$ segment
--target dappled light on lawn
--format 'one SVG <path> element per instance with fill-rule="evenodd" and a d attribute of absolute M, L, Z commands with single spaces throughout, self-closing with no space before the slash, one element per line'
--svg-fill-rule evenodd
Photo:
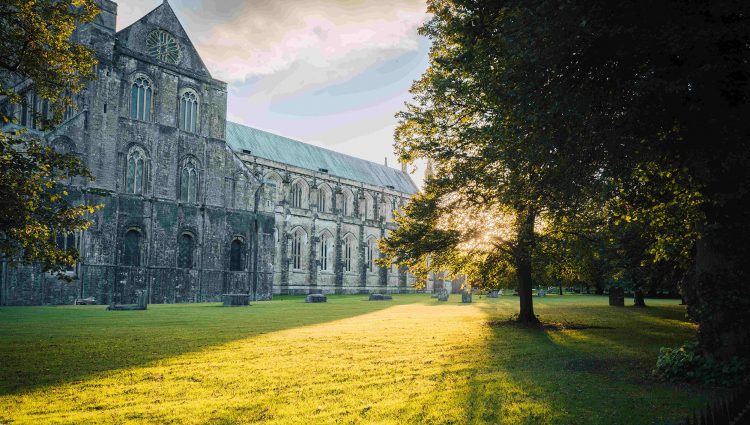
<path fill-rule="evenodd" d="M 67 372 L 68 379 L 37 376 L 38 384 L 4 390 L 0 400 L 0 422 L 23 423 L 271 423 L 278 424 L 341 423 L 509 423 L 600 423 L 615 414 L 623 424 L 637 424 L 656 415 L 663 419 L 680 417 L 699 405 L 712 393 L 649 381 L 648 375 L 659 347 L 689 339 L 692 329 L 666 322 L 650 321 L 655 317 L 672 317 L 684 310 L 671 301 L 655 303 L 648 311 L 607 307 L 604 297 L 575 296 L 541 299 L 538 304 L 542 320 L 599 326 L 603 328 L 550 330 L 490 325 L 492 321 L 505 319 L 517 310 L 515 297 L 480 299 L 471 305 L 459 304 L 458 296 L 443 304 L 422 295 L 396 295 L 393 302 L 368 304 L 363 296 L 332 296 L 327 304 L 305 304 L 297 297 L 230 310 L 212 306 L 149 306 L 149 315 L 106 312 L 99 307 L 68 309 L 57 325 L 46 329 L 47 336 L 28 339 L 13 334 L 15 345 L 31 347 L 41 339 L 85 340 L 87 329 L 96 328 L 118 357 L 138 354 L 142 345 L 154 350 L 152 359 L 94 372 L 74 371 L 93 359 L 84 351 L 69 354 L 67 363 L 46 363 L 47 374 Z M 0 337 L 8 333 L 10 315 L 26 325 L 26 335 L 46 325 L 24 315 L 56 311 L 52 309 L 29 309 L 0 309 Z M 108 337 L 105 321 L 127 326 Z M 0 371 L 8 376 L 18 372 L 3 362 Z M 139 342 L 118 352 L 119 340 Z M 231 329 L 230 333 L 212 341 L 206 334 L 222 334 L 221 329 Z M 60 342 L 43 347 L 52 358 Z M 641 326 L 665 335 L 638 334 Z M 75 350 L 77 346 L 70 343 L 64 350 Z"/>

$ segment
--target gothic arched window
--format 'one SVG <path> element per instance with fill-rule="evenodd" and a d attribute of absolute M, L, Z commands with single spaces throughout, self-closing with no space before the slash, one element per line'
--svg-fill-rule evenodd
<path fill-rule="evenodd" d="M 133 82 L 131 86 L 131 95 L 130 118 L 145 121 L 151 121 L 151 112 L 153 100 L 153 89 L 150 81 L 144 77 L 137 77 Z"/>
<path fill-rule="evenodd" d="M 244 242 L 238 238 L 232 241 L 230 248 L 230 271 L 242 271 L 244 268 L 245 246 Z"/>
<path fill-rule="evenodd" d="M 365 193 L 363 199 L 361 208 L 361 217 L 367 219 L 373 219 L 374 217 L 373 211 L 374 207 L 374 202 L 372 197 L 369 193 Z"/>
<path fill-rule="evenodd" d="M 141 254 L 141 232 L 136 229 L 130 229 L 125 235 L 123 242 L 123 247 L 122 264 L 126 266 L 140 266 Z"/>
<path fill-rule="evenodd" d="M 298 270 L 302 268 L 303 251 L 304 239 L 305 234 L 303 230 L 299 228 L 292 233 L 291 245 L 292 243 L 291 250 L 292 268 Z"/>
<path fill-rule="evenodd" d="M 185 131 L 193 132 L 193 133 L 197 132 L 197 126 L 199 117 L 198 98 L 197 94 L 191 90 L 185 90 L 181 96 L 179 110 L 179 128 Z"/>
<path fill-rule="evenodd" d="M 300 181 L 295 181 L 292 186 L 290 193 L 290 203 L 292 207 L 297 208 L 303 208 L 304 206 L 303 202 L 305 190 L 304 184 Z"/>
<path fill-rule="evenodd" d="M 139 148 L 132 148 L 127 157 L 126 170 L 126 185 L 125 183 L 126 193 L 133 194 L 142 194 L 143 192 L 145 171 L 145 153 Z"/>
<path fill-rule="evenodd" d="M 198 175 L 197 168 L 193 160 L 191 159 L 186 162 L 181 171 L 180 178 L 180 202 L 196 202 L 198 189 Z"/>
<path fill-rule="evenodd" d="M 328 270 L 329 260 L 329 254 L 328 256 L 331 236 L 326 232 L 325 232 L 320 235 L 319 252 L 320 270 Z"/>
<path fill-rule="evenodd" d="M 354 257 L 356 250 L 356 240 L 352 234 L 346 236 L 344 240 L 343 255 L 343 260 L 344 271 L 349 272 L 353 270 Z"/>
<path fill-rule="evenodd" d="M 321 185 L 318 191 L 318 211 L 323 212 L 327 212 L 330 207 L 329 201 L 330 199 L 330 192 L 327 186 Z"/>
<path fill-rule="evenodd" d="M 184 268 L 189 269 L 193 268 L 194 264 L 194 252 L 195 248 L 194 239 L 189 233 L 183 233 L 180 237 L 178 244 L 178 255 L 177 264 L 178 268 Z"/>
<path fill-rule="evenodd" d="M 63 251 L 78 250 L 77 238 L 75 233 L 72 232 L 67 234 L 63 233 L 58 233 L 56 239 L 56 244 L 59 249 Z M 65 270 L 69 272 L 75 270 L 75 265 L 67 264 L 65 266 Z"/>
<path fill-rule="evenodd" d="M 350 216 L 352 213 L 352 203 L 353 197 L 352 193 L 348 190 L 345 190 L 342 197 L 343 203 L 341 210 L 342 214 L 345 216 Z"/>
<path fill-rule="evenodd" d="M 374 272 L 376 267 L 375 262 L 374 262 L 377 257 L 377 247 L 375 238 L 370 237 L 367 241 L 367 267 L 370 272 Z"/>

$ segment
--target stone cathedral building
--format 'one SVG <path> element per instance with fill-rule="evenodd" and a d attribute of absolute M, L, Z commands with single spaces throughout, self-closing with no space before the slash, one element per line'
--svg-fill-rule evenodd
<path fill-rule="evenodd" d="M 379 267 L 373 262 L 378 256 L 376 241 L 393 229 L 392 216 L 417 189 L 405 170 L 377 164 L 227 121 L 227 84 L 212 77 L 167 1 L 119 33 L 115 28 L 117 4 L 108 0 L 96 0 L 101 12 L 95 22 L 78 28 L 75 39 L 93 49 L 99 59 L 95 79 L 76 100 L 78 109 L 68 111 L 62 125 L 43 136 L 57 149 L 78 155 L 93 173 L 96 181 L 70 180 L 69 191 L 76 202 L 104 206 L 92 216 L 92 226 L 84 232 L 57 236 L 59 246 L 77 246 L 82 261 L 67 272 L 76 279 L 67 283 L 34 267 L 11 268 L 3 261 L 0 273 L 0 305 L 67 304 L 78 298 L 94 297 L 99 303 L 132 302 L 138 293 L 146 293 L 151 303 L 216 301 L 224 293 L 250 293 L 254 299 L 270 299 L 274 294 L 394 292 L 409 291 L 413 279 L 404 269 Z M 0 105 L 22 125 L 35 132 L 34 114 L 48 107 L 34 97 L 33 87 L 20 84 L 16 89 L 27 96 L 26 105 Z"/>

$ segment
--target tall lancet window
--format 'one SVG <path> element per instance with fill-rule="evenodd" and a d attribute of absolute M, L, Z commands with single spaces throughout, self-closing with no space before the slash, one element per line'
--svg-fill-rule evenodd
<path fill-rule="evenodd" d="M 344 271 L 349 272 L 353 271 L 354 265 L 354 256 L 356 248 L 356 240 L 353 235 L 349 234 L 344 238 L 343 255 L 343 265 Z"/>
<path fill-rule="evenodd" d="M 305 235 L 304 231 L 298 228 L 297 230 L 293 232 L 291 241 L 292 243 L 292 253 L 291 257 L 292 261 L 292 267 L 297 270 L 302 269 L 303 251 L 304 241 Z"/>
<path fill-rule="evenodd" d="M 130 118 L 145 121 L 150 121 L 153 98 L 153 89 L 150 81 L 144 77 L 137 77 L 131 86 L 131 97 Z"/>
<path fill-rule="evenodd" d="M 198 175 L 197 168 L 193 160 L 191 159 L 186 162 L 181 171 L 180 180 L 180 201 L 191 203 L 196 202 L 197 198 L 198 184 Z"/>
<path fill-rule="evenodd" d="M 126 168 L 126 193 L 135 194 L 143 194 L 145 168 L 145 154 L 140 148 L 134 148 L 128 153 Z"/>
<path fill-rule="evenodd" d="M 181 94 L 180 103 L 179 128 L 185 131 L 196 133 L 199 116 L 198 98 L 196 93 L 191 90 L 187 90 Z"/>
<path fill-rule="evenodd" d="M 327 233 L 323 233 L 320 237 L 319 254 L 320 270 L 328 270 L 329 260 L 328 252 L 329 250 L 329 242 L 330 238 Z"/>
<path fill-rule="evenodd" d="M 375 259 L 378 257 L 376 241 L 373 237 L 367 240 L 367 267 L 370 272 L 374 272 L 376 268 Z"/>

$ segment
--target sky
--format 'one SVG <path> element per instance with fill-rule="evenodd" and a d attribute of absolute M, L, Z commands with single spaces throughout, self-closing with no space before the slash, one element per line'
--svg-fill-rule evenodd
<path fill-rule="evenodd" d="M 393 132 L 397 124 L 395 115 L 411 97 L 408 91 L 411 85 L 427 68 L 429 41 L 416 33 L 418 28 L 427 18 L 425 0 L 169 0 L 171 5 L 214 78 L 228 82 L 228 116 L 230 120 L 382 164 L 387 156 L 389 166 L 399 168 L 393 150 Z M 129 25 L 159 5 L 163 0 L 119 0 L 117 30 Z M 414 181 L 421 186 L 423 166 L 410 167 Z"/>

